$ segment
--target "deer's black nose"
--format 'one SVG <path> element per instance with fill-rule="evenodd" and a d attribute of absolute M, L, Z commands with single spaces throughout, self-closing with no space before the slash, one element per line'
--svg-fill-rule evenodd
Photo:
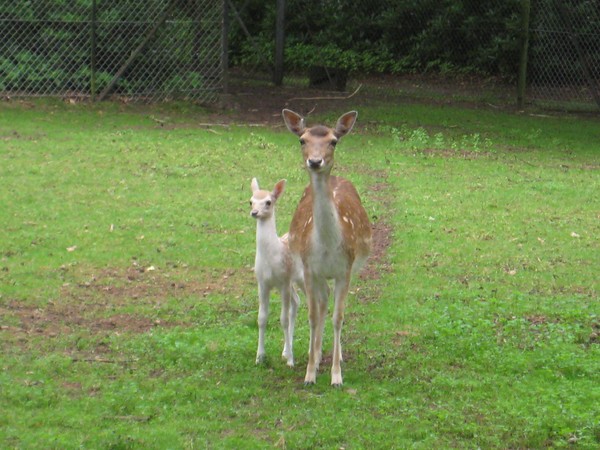
<path fill-rule="evenodd" d="M 319 158 L 313 159 L 312 158 L 308 160 L 309 167 L 312 168 L 317 168 L 321 166 L 323 161 L 322 158 Z"/>
<path fill-rule="evenodd" d="M 256 210 L 252 210 L 251 212 L 251 216 L 255 218 L 258 217 L 258 211 Z"/>

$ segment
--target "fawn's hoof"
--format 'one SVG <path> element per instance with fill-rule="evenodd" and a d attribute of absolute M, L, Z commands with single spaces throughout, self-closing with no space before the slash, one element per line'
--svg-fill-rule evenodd
<path fill-rule="evenodd" d="M 266 359 L 266 355 L 262 354 L 263 355 L 257 355 L 255 363 L 258 365 L 261 364 L 265 363 Z"/>
<path fill-rule="evenodd" d="M 282 354 L 282 359 L 285 359 L 288 367 L 294 367 L 294 359 L 292 354 L 286 353 L 285 350 Z"/>

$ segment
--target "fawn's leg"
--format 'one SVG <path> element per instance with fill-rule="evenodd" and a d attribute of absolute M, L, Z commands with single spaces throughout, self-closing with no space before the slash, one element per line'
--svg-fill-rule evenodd
<path fill-rule="evenodd" d="M 258 325 L 259 331 L 257 355 L 256 356 L 256 365 L 265 361 L 265 350 L 264 346 L 265 336 L 265 332 L 267 323 L 269 308 L 269 304 L 270 288 L 263 283 L 259 283 L 258 286 L 259 300 Z"/>

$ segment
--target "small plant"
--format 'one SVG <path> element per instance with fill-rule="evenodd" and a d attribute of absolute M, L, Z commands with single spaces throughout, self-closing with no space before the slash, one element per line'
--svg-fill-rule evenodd
<path fill-rule="evenodd" d="M 264 136 L 257 134 L 253 132 L 250 132 L 248 138 L 242 142 L 237 145 L 243 149 L 247 149 L 251 148 L 254 149 L 267 150 L 271 150 L 276 147 L 274 143 L 268 141 Z"/>
<path fill-rule="evenodd" d="M 395 144 L 399 147 L 403 148 L 407 148 L 413 151 L 421 151 L 429 149 L 434 150 L 451 150 L 454 152 L 470 152 L 477 153 L 491 150 L 493 146 L 493 142 L 488 138 L 482 138 L 481 133 L 464 134 L 459 138 L 448 137 L 441 132 L 431 136 L 424 127 L 418 127 L 412 130 L 405 124 L 400 128 L 393 127 L 388 130 Z"/>
<path fill-rule="evenodd" d="M 434 147 L 437 149 L 442 149 L 446 147 L 444 135 L 440 132 L 439 132 L 435 134 L 434 139 Z"/>

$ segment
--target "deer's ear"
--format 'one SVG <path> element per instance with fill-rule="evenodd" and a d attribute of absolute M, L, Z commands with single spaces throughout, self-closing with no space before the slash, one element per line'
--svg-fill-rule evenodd
<path fill-rule="evenodd" d="M 304 133 L 305 127 L 304 119 L 298 114 L 288 109 L 283 109 L 282 114 L 285 123 L 288 129 L 293 133 L 300 136 Z"/>
<path fill-rule="evenodd" d="M 272 192 L 272 196 L 276 199 L 277 199 L 283 194 L 286 183 L 286 182 L 285 178 L 276 183 Z"/>
<path fill-rule="evenodd" d="M 258 182 L 256 178 L 253 178 L 251 184 L 251 189 L 252 193 L 253 193 L 259 190 L 259 187 Z"/>
<path fill-rule="evenodd" d="M 350 132 L 354 125 L 356 121 L 358 113 L 355 111 L 351 111 L 344 114 L 338 119 L 334 132 L 336 137 L 340 138 L 344 136 Z"/>

